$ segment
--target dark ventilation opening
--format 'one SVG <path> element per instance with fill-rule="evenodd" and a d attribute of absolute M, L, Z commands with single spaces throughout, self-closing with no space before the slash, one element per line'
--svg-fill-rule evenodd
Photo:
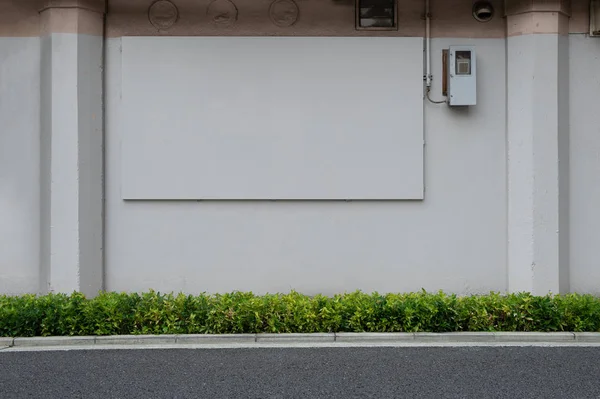
<path fill-rule="evenodd" d="M 494 9 L 492 5 L 488 2 L 476 2 L 473 6 L 472 12 L 475 19 L 480 22 L 488 22 L 493 18 L 494 14 Z"/>
<path fill-rule="evenodd" d="M 396 0 L 357 0 L 356 6 L 357 8 L 357 28 L 362 29 L 382 29 L 387 30 L 396 28 Z"/>

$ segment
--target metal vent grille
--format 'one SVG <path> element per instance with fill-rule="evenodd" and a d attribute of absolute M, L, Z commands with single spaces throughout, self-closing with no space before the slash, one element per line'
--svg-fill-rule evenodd
<path fill-rule="evenodd" d="M 396 0 L 356 0 L 356 25 L 357 29 L 370 30 L 390 30 L 397 29 L 397 5 Z"/>

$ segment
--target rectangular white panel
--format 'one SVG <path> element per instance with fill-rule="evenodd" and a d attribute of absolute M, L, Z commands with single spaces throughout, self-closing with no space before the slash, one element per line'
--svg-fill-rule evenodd
<path fill-rule="evenodd" d="M 124 37 L 122 44 L 122 113 L 125 123 L 122 130 L 122 198 L 127 199 L 423 199 L 423 50 L 421 38 L 275 37 Z"/>

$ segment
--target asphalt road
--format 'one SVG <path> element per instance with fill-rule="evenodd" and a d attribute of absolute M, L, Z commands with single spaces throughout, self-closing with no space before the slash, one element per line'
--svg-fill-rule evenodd
<path fill-rule="evenodd" d="M 460 348 L 326 348 L 266 349 L 187 349 L 47 352 L 0 352 L 0 395 L 1 399 L 18 398 L 229 398 L 515 398 L 600 398 L 600 348 L 484 347 L 464 347 Z"/>

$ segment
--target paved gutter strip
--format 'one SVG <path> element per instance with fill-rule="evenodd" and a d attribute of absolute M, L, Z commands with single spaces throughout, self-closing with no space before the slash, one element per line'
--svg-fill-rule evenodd
<path fill-rule="evenodd" d="M 309 344 L 330 343 L 351 344 L 383 344 L 387 343 L 406 344 L 467 343 L 594 343 L 600 344 L 600 333 L 580 333 L 564 332 L 550 333 L 528 332 L 458 332 L 456 333 L 327 333 L 305 334 L 232 334 L 164 335 L 145 335 L 62 337 L 0 338 L 0 348 L 23 347 L 64 347 L 132 345 L 140 345 L 144 346 L 155 345 L 217 345 L 280 344 Z"/>

